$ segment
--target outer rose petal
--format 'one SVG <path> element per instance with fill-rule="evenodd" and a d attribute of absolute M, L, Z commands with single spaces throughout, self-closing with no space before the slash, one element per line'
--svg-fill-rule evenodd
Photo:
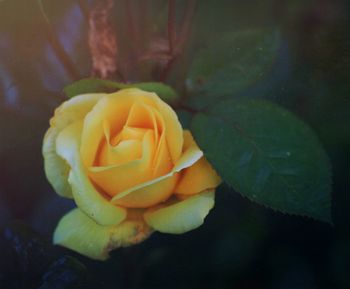
<path fill-rule="evenodd" d="M 82 124 L 81 120 L 68 126 L 58 135 L 56 142 L 58 154 L 70 164 L 71 170 L 69 176 L 69 182 L 72 186 L 73 196 L 78 207 L 97 222 L 102 225 L 117 225 L 126 218 L 126 209 L 113 205 L 96 190 L 87 176 L 87 173 L 81 161 L 79 152 Z"/>
<path fill-rule="evenodd" d="M 68 176 L 70 169 L 66 161 L 61 158 L 56 152 L 56 139 L 59 131 L 55 128 L 51 127 L 46 133 L 44 138 L 43 147 L 44 164 L 45 172 L 47 178 L 54 189 L 60 196 L 68 198 L 73 198 L 71 188 L 68 182 Z"/>
<path fill-rule="evenodd" d="M 161 232 L 166 233 L 179 234 L 187 232 L 196 228 L 203 224 L 205 218 L 214 204 L 214 191 L 210 191 L 208 192 L 204 192 L 190 197 L 182 201 L 162 205 L 158 207 L 149 209 L 144 216 L 145 221 L 154 229 Z"/>
<path fill-rule="evenodd" d="M 180 180 L 175 189 L 175 194 L 192 195 L 201 192 L 205 190 L 216 188 L 221 182 L 220 178 L 208 162 L 203 156 L 202 158 L 193 165 L 183 170 L 182 173 L 183 174 Z"/>
<path fill-rule="evenodd" d="M 183 133 L 184 142 L 183 147 L 183 152 L 181 157 L 177 162 L 174 169 L 178 171 L 191 166 L 200 159 L 203 155 L 203 153 L 195 142 L 191 133 L 189 130 L 184 130 Z"/>
<path fill-rule="evenodd" d="M 56 109 L 53 117 L 50 121 L 51 126 L 55 127 L 59 130 L 61 130 L 70 124 L 78 120 L 83 120 L 86 115 L 94 106 L 100 99 L 108 94 L 102 93 L 95 93 L 93 94 L 84 94 L 76 96 L 64 102 Z"/>
<path fill-rule="evenodd" d="M 54 243 L 64 246 L 80 253 L 93 259 L 104 260 L 109 257 L 109 251 L 110 251 L 118 247 L 123 247 L 138 243 L 147 238 L 153 231 L 141 220 L 134 220 L 136 219 L 127 220 L 116 226 L 100 226 L 78 209 L 74 209 L 64 216 L 60 221 L 54 233 Z"/>
<path fill-rule="evenodd" d="M 47 178 L 58 194 L 64 197 L 72 198 L 72 194 L 70 186 L 67 179 L 69 168 L 67 164 L 56 152 L 56 139 L 60 131 L 67 126 L 75 121 L 83 119 L 101 97 L 102 97 L 106 94 L 87 94 L 74 97 L 64 103 L 55 110 L 55 116 L 50 120 L 51 126 L 45 135 L 43 143 L 43 150 L 42 150 L 44 161 L 45 171 Z"/>

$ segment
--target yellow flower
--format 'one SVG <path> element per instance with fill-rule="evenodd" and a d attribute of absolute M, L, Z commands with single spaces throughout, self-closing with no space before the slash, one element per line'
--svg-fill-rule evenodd
<path fill-rule="evenodd" d="M 118 247 L 131 245 L 140 242 L 149 236 L 154 230 L 166 233 L 180 234 L 196 228 L 202 224 L 206 216 L 214 204 L 214 191 L 221 180 L 203 156 L 189 131 L 183 130 L 174 111 L 155 94 L 136 89 L 125 89 L 111 94 L 87 94 L 77 96 L 65 102 L 56 110 L 44 139 L 43 153 L 47 178 L 60 196 L 74 199 L 77 207 L 62 218 L 57 227 L 54 236 L 54 242 L 95 259 L 106 259 L 110 250 Z"/>

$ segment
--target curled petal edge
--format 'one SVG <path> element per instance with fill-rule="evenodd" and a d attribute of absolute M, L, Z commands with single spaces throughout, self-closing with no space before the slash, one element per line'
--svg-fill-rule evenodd
<path fill-rule="evenodd" d="M 55 144 L 58 133 L 58 129 L 51 127 L 46 133 L 44 138 L 43 145 L 42 153 L 44 158 L 44 163 L 45 173 L 48 180 L 54 189 L 60 196 L 68 198 L 73 198 L 71 186 L 68 182 L 68 177 L 70 168 L 66 161 L 59 156 L 56 152 L 56 144 Z"/>
<path fill-rule="evenodd" d="M 115 226 L 102 226 L 96 223 L 78 208 L 76 208 L 66 214 L 60 221 L 54 233 L 54 244 L 63 246 L 73 250 L 81 254 L 96 260 L 106 260 L 109 256 L 110 251 L 119 247 L 126 247 L 141 242 L 150 236 L 153 230 L 142 220 L 126 220 Z"/>
<path fill-rule="evenodd" d="M 197 228 L 203 224 L 205 218 L 214 205 L 215 201 L 215 196 L 214 191 L 206 191 L 179 201 L 180 200 L 174 201 L 171 200 L 157 207 L 152 208 L 145 212 L 144 217 L 147 224 L 155 230 L 163 233 L 180 234 L 190 231 Z"/>
<path fill-rule="evenodd" d="M 153 185 L 165 179 L 172 177 L 173 175 L 194 164 L 203 156 L 203 152 L 199 149 L 197 145 L 194 141 L 189 131 L 184 131 L 184 137 L 185 141 L 184 146 L 184 151 L 180 158 L 175 165 L 171 172 L 165 175 L 150 181 L 145 182 L 130 189 L 120 193 L 112 198 L 111 202 L 114 203 L 118 202 L 119 199 L 123 198 L 132 193 L 140 189 L 148 187 Z"/>
<path fill-rule="evenodd" d="M 85 169 L 80 158 L 79 148 L 81 132 L 83 124 L 81 120 L 70 125 L 60 132 L 56 140 L 57 154 L 67 161 L 71 168 L 68 180 L 71 186 L 74 199 L 78 207 L 99 224 L 102 225 L 117 225 L 125 219 L 127 213 L 125 208 L 119 207 L 109 202 L 109 200 L 101 195 L 95 188 L 88 177 Z"/>
<path fill-rule="evenodd" d="M 50 121 L 51 126 L 46 133 L 44 137 L 42 153 L 44 160 L 45 173 L 49 182 L 60 196 L 68 198 L 73 198 L 72 191 L 68 182 L 69 166 L 64 159 L 61 158 L 56 152 L 56 139 L 62 129 L 76 121 L 84 118 L 89 111 L 104 94 L 84 94 L 72 98 L 66 101 L 56 109 L 54 115 Z"/>

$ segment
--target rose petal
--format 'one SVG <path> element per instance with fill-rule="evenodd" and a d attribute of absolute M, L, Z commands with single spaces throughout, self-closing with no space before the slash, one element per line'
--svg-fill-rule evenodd
<path fill-rule="evenodd" d="M 177 194 L 192 195 L 201 192 L 205 190 L 216 188 L 221 182 L 220 178 L 208 162 L 203 156 L 202 158 L 193 165 L 183 170 L 181 178 L 175 189 L 175 193 Z"/>
<path fill-rule="evenodd" d="M 61 131 L 58 135 L 56 139 L 56 150 L 57 154 L 69 164 L 70 168 L 74 168 L 77 165 L 79 157 L 79 146 L 81 134 L 82 126 L 83 122 L 80 120 L 69 125 Z"/>
<path fill-rule="evenodd" d="M 51 126 L 44 136 L 43 147 L 42 154 L 43 152 L 45 171 L 47 178 L 57 193 L 63 197 L 72 198 L 72 192 L 67 180 L 69 171 L 69 167 L 65 161 L 56 153 L 56 138 L 61 130 L 70 124 L 78 120 L 83 119 L 101 97 L 102 97 L 106 94 L 87 94 L 74 97 L 64 103 L 56 109 L 54 117 L 50 120 Z"/>
<path fill-rule="evenodd" d="M 70 169 L 66 161 L 56 154 L 56 139 L 58 134 L 58 130 L 52 126 L 46 133 L 44 139 L 43 146 L 43 150 L 45 173 L 47 178 L 54 189 L 60 196 L 68 198 L 72 198 L 72 191 L 70 186 L 68 182 L 68 176 Z"/>
<path fill-rule="evenodd" d="M 192 135 L 189 130 L 184 130 L 183 133 L 184 144 L 183 145 L 183 152 L 180 159 L 177 162 L 174 168 L 175 171 L 179 171 L 192 165 L 200 159 L 203 155 L 203 153 L 195 142 Z"/>
<path fill-rule="evenodd" d="M 157 147 L 153 162 L 153 177 L 158 177 L 167 173 L 170 171 L 174 164 L 173 163 L 169 152 L 168 147 L 166 136 L 165 125 L 163 117 L 157 109 L 148 105 L 137 102 L 132 106 L 126 123 L 126 127 L 145 128 L 153 129 L 155 136 L 155 144 L 157 144 Z"/>
<path fill-rule="evenodd" d="M 125 196 L 121 198 L 116 198 L 113 202 L 114 204 L 130 208 L 146 208 L 157 204 L 166 200 L 171 196 L 174 191 L 175 186 L 178 180 L 178 174 L 175 174 L 170 177 L 164 179 L 157 182 L 152 185 L 140 188 Z"/>
<path fill-rule="evenodd" d="M 146 132 L 149 131 L 148 129 L 136 128 L 125 126 L 122 131 L 121 134 L 120 138 L 124 140 L 142 140 Z M 115 143 L 116 143 L 116 141 L 112 141 Z"/>
<path fill-rule="evenodd" d="M 156 230 L 165 233 L 179 234 L 187 232 L 196 228 L 203 224 L 205 218 L 214 205 L 214 191 L 209 191 L 192 196 L 184 200 L 174 203 L 170 202 L 155 208 L 152 208 L 147 211 L 144 216 L 146 223 Z"/>
<path fill-rule="evenodd" d="M 159 177 L 166 174 L 170 172 L 174 165 L 171 158 L 168 148 L 167 141 L 164 133 L 163 133 L 160 138 L 153 162 L 152 169 L 153 167 L 152 176 L 155 178 Z"/>
<path fill-rule="evenodd" d="M 138 140 L 126 140 L 121 142 L 116 146 L 112 146 L 106 143 L 102 146 L 101 151 L 99 158 L 98 166 L 108 166 L 113 164 L 116 165 L 120 165 L 125 164 L 132 161 L 140 159 L 142 155 L 142 142 Z"/>
<path fill-rule="evenodd" d="M 92 166 L 100 143 L 104 135 L 103 124 L 106 119 L 110 125 L 112 130 L 111 135 L 112 138 L 121 131 L 126 123 L 131 108 L 135 102 L 141 102 L 149 105 L 153 105 L 154 100 L 147 95 L 149 94 L 137 89 L 125 89 L 108 95 L 101 99 L 87 115 L 85 118 L 82 136 L 81 153 L 84 164 L 88 167 Z"/>
<path fill-rule="evenodd" d="M 142 140 L 145 134 L 145 133 L 150 130 L 137 128 L 133 130 L 125 126 L 122 131 L 111 139 L 111 130 L 110 125 L 106 119 L 103 123 L 104 139 L 101 141 L 99 149 L 95 158 L 94 165 L 98 167 L 102 166 L 102 167 L 114 165 L 120 165 L 141 158 L 142 154 Z M 133 139 L 130 135 L 136 136 Z"/>
<path fill-rule="evenodd" d="M 184 141 L 183 136 L 183 132 L 182 127 L 175 112 L 168 104 L 163 101 L 155 94 L 153 94 L 154 99 L 156 103 L 156 106 L 160 113 L 163 117 L 165 125 L 166 130 L 165 132 L 168 146 L 169 150 L 173 163 L 177 162 L 181 155 Z"/>
<path fill-rule="evenodd" d="M 156 110 L 152 107 L 148 105 L 139 102 L 135 102 L 132 106 L 127 120 L 125 126 L 130 127 L 139 128 L 150 129 L 154 130 L 155 134 L 155 140 L 157 144 L 158 142 L 159 134 L 163 132 L 162 122 L 157 118 L 160 118 L 156 116 Z"/>
<path fill-rule="evenodd" d="M 153 131 L 149 130 L 144 136 L 142 152 L 142 158 L 120 165 L 115 165 L 103 167 L 91 167 L 89 170 L 89 175 L 93 181 L 112 197 L 123 191 L 131 187 L 149 180 L 152 178 L 151 163 L 155 149 L 154 136 Z"/>
<path fill-rule="evenodd" d="M 50 121 L 51 126 L 55 127 L 59 130 L 61 130 L 70 124 L 78 120 L 83 120 L 89 111 L 93 108 L 95 104 L 107 94 L 103 93 L 95 93 L 93 94 L 85 94 L 76 96 L 64 102 L 56 109 L 53 117 Z"/>
<path fill-rule="evenodd" d="M 134 194 L 137 196 L 138 191 L 144 187 L 145 192 L 147 189 L 151 190 L 151 186 L 155 186 L 159 182 L 171 177 L 185 168 L 190 166 L 197 162 L 203 155 L 203 152 L 199 149 L 197 145 L 194 141 L 189 131 L 184 131 L 184 151 L 182 155 L 176 164 L 171 172 L 165 175 L 146 182 L 140 184 L 130 188 L 118 194 L 112 198 L 111 202 L 115 203 L 120 199 L 130 194 Z"/>
<path fill-rule="evenodd" d="M 101 226 L 96 223 L 79 209 L 74 209 L 64 216 L 59 223 L 54 234 L 54 243 L 64 246 L 80 253 L 93 259 L 104 260 L 108 258 L 110 251 L 116 248 L 129 246 L 140 242 L 147 238 L 151 234 L 152 230 L 142 221 L 134 218 L 128 219 L 116 226 Z"/>
<path fill-rule="evenodd" d="M 56 140 L 57 153 L 70 164 L 71 168 L 68 181 L 71 185 L 74 199 L 78 207 L 97 222 L 102 225 L 116 225 L 126 218 L 126 209 L 113 205 L 96 190 L 87 176 L 87 173 L 81 161 L 79 151 L 78 149 L 80 145 L 81 131 L 83 125 L 81 121 L 79 121 L 70 125 L 61 131 Z"/>

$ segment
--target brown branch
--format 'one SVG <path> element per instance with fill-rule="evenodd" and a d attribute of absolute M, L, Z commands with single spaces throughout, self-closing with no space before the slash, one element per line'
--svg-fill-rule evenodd
<path fill-rule="evenodd" d="M 48 39 L 54 51 L 66 70 L 71 78 L 74 80 L 76 80 L 80 79 L 80 74 L 74 63 L 70 57 L 66 52 L 56 36 L 55 32 L 45 12 L 42 1 L 38 0 L 38 6 L 45 22 L 45 26 Z"/>
<path fill-rule="evenodd" d="M 92 59 L 92 75 L 105 79 L 122 78 L 117 64 L 118 54 L 117 39 L 116 32 L 114 31 L 110 22 L 110 16 L 113 5 L 113 0 L 96 0 L 89 13 L 89 46 Z"/>
<path fill-rule="evenodd" d="M 89 6 L 87 2 L 87 0 L 78 0 L 78 4 L 81 10 L 83 15 L 84 15 L 84 17 L 88 22 L 89 16 Z"/>
<path fill-rule="evenodd" d="M 141 30 L 140 33 L 142 37 L 142 41 L 144 41 L 148 39 L 150 32 L 150 26 L 152 22 L 150 12 L 150 6 L 151 8 L 150 0 L 141 0 L 143 1 L 139 1 L 139 11 L 138 16 L 140 25 L 139 25 Z"/>
<path fill-rule="evenodd" d="M 177 44 L 177 50 L 181 52 L 182 52 L 187 41 L 189 37 L 192 25 L 194 15 L 196 7 L 196 0 L 188 0 L 185 15 L 184 15 L 182 23 L 183 23 L 182 27 L 180 31 L 180 37 Z"/>
<path fill-rule="evenodd" d="M 132 47 L 133 51 L 137 53 L 137 51 L 139 47 L 139 28 L 137 24 L 137 20 L 135 16 L 135 10 L 132 4 L 132 1 L 130 0 L 125 0 L 126 10 L 127 15 L 128 27 L 130 32 L 129 35 L 132 41 Z"/>
<path fill-rule="evenodd" d="M 169 48 L 169 52 L 172 56 L 174 52 L 174 47 L 176 39 L 176 0 L 169 0 L 168 5 L 168 32 Z"/>
<path fill-rule="evenodd" d="M 164 82 L 167 78 L 172 69 L 176 62 L 176 61 L 183 52 L 184 50 L 190 34 L 191 28 L 196 6 L 196 0 L 188 0 L 184 17 L 183 15 L 183 20 L 182 22 L 183 24 L 180 31 L 179 37 L 176 38 L 176 44 L 174 48 L 170 58 L 164 67 L 164 68 L 161 73 L 160 77 L 160 81 Z"/>

